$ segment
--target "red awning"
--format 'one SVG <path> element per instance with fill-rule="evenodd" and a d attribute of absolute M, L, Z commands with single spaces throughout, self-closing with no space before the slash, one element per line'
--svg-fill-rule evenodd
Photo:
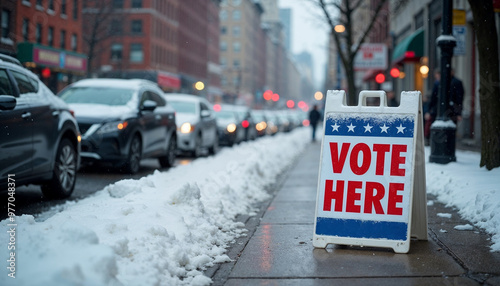
<path fill-rule="evenodd" d="M 179 89 L 181 85 L 181 81 L 179 77 L 173 74 L 171 74 L 163 72 L 158 72 L 157 81 L 158 85 L 161 87 L 176 89 Z"/>

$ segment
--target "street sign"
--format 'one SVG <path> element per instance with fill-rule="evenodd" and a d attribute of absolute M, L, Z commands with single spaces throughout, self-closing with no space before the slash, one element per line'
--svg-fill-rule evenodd
<path fill-rule="evenodd" d="M 313 246 L 319 248 L 325 248 L 328 243 L 362 246 L 388 247 L 399 253 L 408 253 L 411 235 L 423 240 L 427 240 L 427 223 L 423 137 L 421 95 L 418 91 L 401 93 L 400 107 L 388 107 L 385 91 L 364 91 L 360 93 L 358 106 L 347 106 L 344 91 L 328 91 L 326 102 L 320 167 L 317 196 Z M 367 97 L 379 97 L 381 106 L 366 106 Z"/>
<path fill-rule="evenodd" d="M 387 69 L 388 58 L 387 45 L 383 44 L 371 43 L 364 43 L 359 50 L 354 60 L 354 66 L 355 70 L 359 70 L 374 69 L 383 70 Z"/>
<path fill-rule="evenodd" d="M 453 55 L 456 56 L 461 56 L 466 55 L 466 27 L 464 26 L 453 26 L 453 32 L 452 30 L 453 35 L 456 40 L 456 45 L 453 50 Z"/>

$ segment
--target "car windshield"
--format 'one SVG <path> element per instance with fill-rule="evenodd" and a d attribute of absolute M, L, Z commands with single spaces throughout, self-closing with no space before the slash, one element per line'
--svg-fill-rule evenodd
<path fill-rule="evenodd" d="M 118 88 L 102 87 L 73 87 L 63 91 L 60 96 L 65 102 L 71 104 L 76 103 L 99 104 L 113 106 L 121 106 L 126 105 L 131 101 L 134 91 L 129 89 Z"/>
<path fill-rule="evenodd" d="M 220 111 L 215 113 L 216 117 L 222 119 L 234 119 L 235 117 L 235 113 L 231 111 Z"/>
<path fill-rule="evenodd" d="M 196 104 L 193 102 L 181 101 L 169 100 L 167 99 L 169 104 L 173 107 L 176 112 L 181 113 L 195 114 L 196 112 Z"/>

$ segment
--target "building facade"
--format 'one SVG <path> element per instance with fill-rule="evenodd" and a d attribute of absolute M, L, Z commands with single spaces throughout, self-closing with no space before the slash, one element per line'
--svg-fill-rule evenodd
<path fill-rule="evenodd" d="M 262 91 L 263 86 L 259 86 L 262 70 L 259 74 L 260 66 L 265 63 L 257 61 L 265 51 L 259 50 L 263 45 L 264 38 L 261 34 L 261 16 L 264 11 L 260 3 L 250 0 L 227 0 L 221 2 L 220 19 L 220 62 L 223 69 L 221 83 L 224 93 L 224 100 L 231 102 L 239 102 L 251 105 L 255 102 L 255 98 L 259 91 Z"/>
<path fill-rule="evenodd" d="M 32 0 L 2 0 L 0 4 L 0 20 L 2 31 L 0 42 L 0 52 L 5 53 L 18 58 L 24 66 L 31 70 L 40 77 L 49 88 L 55 93 L 68 84 L 84 76 L 87 66 L 87 57 L 82 52 L 82 32 L 81 1 L 73 0 L 50 1 Z"/>
<path fill-rule="evenodd" d="M 86 1 L 83 14 L 87 38 L 86 43 L 86 48 L 91 59 L 91 69 L 89 76 L 121 78 L 143 78 L 158 83 L 160 87 L 166 91 L 181 90 L 181 78 L 178 72 L 179 62 L 179 1 L 175 0 L 156 1 L 152 0 L 109 0 L 107 1 Z M 94 29 L 98 31 L 94 36 Z"/>

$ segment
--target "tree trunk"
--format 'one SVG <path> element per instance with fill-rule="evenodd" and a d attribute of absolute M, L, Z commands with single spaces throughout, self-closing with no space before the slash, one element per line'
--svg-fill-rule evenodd
<path fill-rule="evenodd" d="M 347 101 L 348 105 L 353 106 L 357 105 L 358 93 L 357 88 L 355 82 L 355 73 L 352 64 L 346 69 L 346 74 L 348 82 L 348 84 Z"/>
<path fill-rule="evenodd" d="M 481 114 L 481 158 L 480 167 L 485 166 L 489 170 L 500 166 L 500 79 L 498 49 L 497 32 L 495 24 L 495 16 L 493 9 L 492 1 L 484 1 L 468 0 L 473 14 L 474 22 L 474 28 L 476 33 L 479 61 L 479 83 L 480 87 L 479 91 Z"/>

